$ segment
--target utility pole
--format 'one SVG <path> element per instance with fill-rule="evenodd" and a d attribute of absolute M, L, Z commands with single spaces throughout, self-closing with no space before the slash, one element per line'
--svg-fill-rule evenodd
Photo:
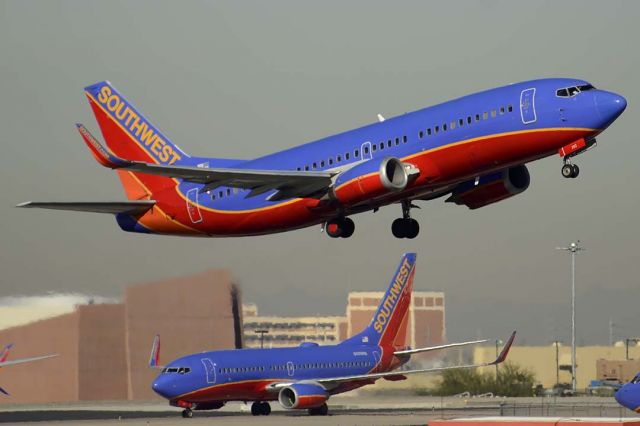
<path fill-rule="evenodd" d="M 613 322 L 611 316 L 609 319 L 609 346 L 613 346 Z"/>
<path fill-rule="evenodd" d="M 556 385 L 560 384 L 559 383 L 559 345 L 560 341 L 556 340 L 555 339 L 554 343 L 556 351 Z"/>
<path fill-rule="evenodd" d="M 269 330 L 263 329 L 257 329 L 259 330 L 255 330 L 255 332 L 256 334 L 260 334 L 261 350 L 264 346 L 263 347 L 264 340 L 264 334 L 268 334 L 269 332 Z"/>
<path fill-rule="evenodd" d="M 575 257 L 577 252 L 586 250 L 579 246 L 580 242 L 578 239 L 576 242 L 572 242 L 568 247 L 556 247 L 557 250 L 562 250 L 571 252 L 571 326 L 572 334 L 571 338 L 572 350 L 572 390 L 576 392 L 576 332 L 575 309 Z"/>

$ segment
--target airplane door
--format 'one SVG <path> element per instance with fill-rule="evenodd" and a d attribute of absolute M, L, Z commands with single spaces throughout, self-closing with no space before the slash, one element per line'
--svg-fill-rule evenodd
<path fill-rule="evenodd" d="M 369 141 L 365 142 L 361 145 L 361 159 L 364 160 L 368 160 L 372 159 L 371 143 L 372 142 Z"/>
<path fill-rule="evenodd" d="M 191 220 L 193 224 L 200 223 L 203 221 L 199 207 L 198 202 L 198 198 L 199 192 L 198 188 L 191 188 L 187 193 L 187 198 L 186 205 L 187 211 Z"/>
<path fill-rule="evenodd" d="M 535 96 L 536 88 L 530 88 L 522 91 L 520 98 L 520 109 L 522 122 L 525 124 L 529 124 L 534 122 L 537 120 L 535 108 Z"/>
<path fill-rule="evenodd" d="M 201 361 L 204 367 L 206 375 L 206 379 L 208 384 L 215 384 L 216 382 L 216 364 L 215 364 L 208 358 L 202 358 Z"/>
<path fill-rule="evenodd" d="M 294 363 L 290 361 L 286 363 L 288 376 L 293 376 L 295 371 Z"/>

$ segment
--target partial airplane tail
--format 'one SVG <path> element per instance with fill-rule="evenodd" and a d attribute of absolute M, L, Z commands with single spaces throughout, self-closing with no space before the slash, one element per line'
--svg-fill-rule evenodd
<path fill-rule="evenodd" d="M 376 312 L 367 328 L 360 333 L 346 340 L 341 344 L 368 344 L 398 348 L 405 347 L 407 321 L 415 271 L 416 257 L 415 253 L 404 254 L 387 290 L 383 296 Z"/>
<path fill-rule="evenodd" d="M 85 88 L 85 92 L 102 133 L 107 147 L 115 155 L 126 160 L 165 165 L 181 164 L 190 157 L 156 128 L 107 81 L 103 81 Z M 153 199 L 152 193 L 176 186 L 176 181 L 170 178 L 126 171 L 117 171 L 128 198 L 132 200 Z M 85 142 L 89 143 L 87 139 L 94 138 L 88 132 L 79 127 L 80 132 Z"/>

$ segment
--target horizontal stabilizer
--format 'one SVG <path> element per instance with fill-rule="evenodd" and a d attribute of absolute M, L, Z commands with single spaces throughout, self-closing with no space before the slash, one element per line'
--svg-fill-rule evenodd
<path fill-rule="evenodd" d="M 139 200 L 137 201 L 96 202 L 27 202 L 19 204 L 15 207 L 24 208 L 38 208 L 60 210 L 102 213 L 116 214 L 120 213 L 133 214 L 137 214 L 145 212 L 150 209 L 156 204 L 156 200 Z"/>
<path fill-rule="evenodd" d="M 58 356 L 58 354 L 50 354 L 48 355 L 34 357 L 18 359 L 1 362 L 0 363 L 0 367 L 1 367 L 18 364 L 31 362 L 41 360 Z"/>

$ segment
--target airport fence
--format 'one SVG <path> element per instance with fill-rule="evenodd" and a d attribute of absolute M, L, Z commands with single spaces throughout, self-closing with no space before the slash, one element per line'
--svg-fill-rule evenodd
<path fill-rule="evenodd" d="M 560 401 L 554 398 L 540 398 L 540 401 L 526 402 L 503 402 L 499 404 L 499 416 L 515 416 L 538 417 L 552 416 L 553 417 L 615 417 L 619 418 L 637 416 L 633 413 L 625 408 L 617 404 L 609 402 L 585 401 L 570 401 L 570 399 L 564 398 Z"/>

